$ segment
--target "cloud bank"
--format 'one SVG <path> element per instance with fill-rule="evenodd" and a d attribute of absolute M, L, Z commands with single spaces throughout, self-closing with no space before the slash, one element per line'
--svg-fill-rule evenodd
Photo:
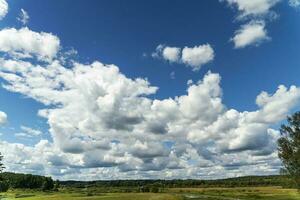
<path fill-rule="evenodd" d="M 87 64 L 76 62 L 65 62 L 69 54 L 61 53 L 67 57 L 58 58 L 60 40 L 50 33 L 39 33 L 26 29 L 5 29 L 0 32 L 0 51 L 9 54 L 0 59 L 0 77 L 5 81 L 2 86 L 6 90 L 21 94 L 43 104 L 46 108 L 38 111 L 38 115 L 46 119 L 53 142 L 41 140 L 33 146 L 2 141 L 0 145 L 0 151 L 4 154 L 7 170 L 33 173 L 50 174 L 58 178 L 86 179 L 152 178 L 206 178 L 253 174 L 272 174 L 278 172 L 280 165 L 276 152 L 276 140 L 279 132 L 271 128 L 283 119 L 300 101 L 300 89 L 294 86 L 288 88 L 282 85 L 272 94 L 263 92 L 258 95 L 256 101 L 258 109 L 253 111 L 238 111 L 223 104 L 222 99 L 221 76 L 216 73 L 209 72 L 197 82 L 188 84 L 186 94 L 165 99 L 154 99 L 149 96 L 157 92 L 158 87 L 153 86 L 144 78 L 131 79 L 122 74 L 117 66 L 104 64 L 98 61 Z M 182 49 L 184 61 L 196 64 L 204 62 L 201 60 L 191 61 L 189 56 L 201 54 L 210 46 Z M 28 135 L 39 138 L 41 132 L 24 126 L 22 137 Z M 53 50 L 37 51 L 44 42 L 48 48 L 55 42 Z M 22 54 L 29 54 L 36 62 L 13 54 L 17 51 Z M 27 40 L 22 31 L 39 38 L 38 42 L 33 39 Z M 4 40 L 7 32 L 13 32 L 15 40 Z M 176 53 L 168 50 L 166 55 L 176 55 Z M 45 62 L 39 59 L 52 57 Z M 258 168 L 252 169 L 253 164 Z M 29 41 L 25 45 L 24 40 Z"/>

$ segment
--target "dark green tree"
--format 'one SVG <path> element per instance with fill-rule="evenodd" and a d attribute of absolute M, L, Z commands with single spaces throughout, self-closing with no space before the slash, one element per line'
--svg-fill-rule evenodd
<path fill-rule="evenodd" d="M 58 191 L 60 186 L 60 184 L 59 180 L 56 180 L 54 183 L 53 191 L 54 189 L 54 191 Z"/>
<path fill-rule="evenodd" d="M 51 177 L 44 177 L 44 181 L 42 185 L 42 190 L 45 191 L 52 190 L 54 187 L 54 182 Z"/>
<path fill-rule="evenodd" d="M 287 125 L 283 124 L 281 127 L 280 132 L 281 132 L 281 136 L 278 141 L 278 153 L 279 157 L 282 161 L 283 165 L 283 169 L 287 174 L 291 176 L 295 182 L 297 187 L 300 189 L 300 112 L 297 112 L 293 115 L 288 117 L 287 120 Z"/>
<path fill-rule="evenodd" d="M 9 186 L 6 180 L 3 179 L 1 175 L 4 168 L 4 166 L 2 162 L 3 157 L 1 153 L 0 154 L 0 192 L 6 192 L 8 190 Z"/>
<path fill-rule="evenodd" d="M 4 168 L 4 166 L 2 162 L 3 158 L 2 154 L 1 153 L 0 151 L 0 172 L 1 174 Z"/>

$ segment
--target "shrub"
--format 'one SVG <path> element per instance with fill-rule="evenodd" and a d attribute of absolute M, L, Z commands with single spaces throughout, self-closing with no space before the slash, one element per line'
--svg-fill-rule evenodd
<path fill-rule="evenodd" d="M 7 181 L 0 181 L 0 192 L 5 192 L 9 189 L 9 185 Z"/>

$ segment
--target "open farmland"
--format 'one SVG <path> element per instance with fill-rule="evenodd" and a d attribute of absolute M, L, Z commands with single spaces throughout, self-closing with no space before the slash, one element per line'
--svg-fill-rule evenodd
<path fill-rule="evenodd" d="M 295 189 L 284 189 L 280 187 L 241 187 L 239 188 L 179 188 L 165 189 L 165 191 L 160 193 L 125 193 L 111 192 L 103 193 L 100 187 L 98 192 L 97 188 L 87 189 L 89 190 L 83 189 L 76 191 L 67 189 L 56 192 L 42 192 L 30 190 L 12 190 L 6 193 L 2 193 L 0 199 L 5 200 L 13 199 L 28 200 L 40 200 L 44 199 L 57 200 L 100 200 L 104 199 L 111 200 L 187 200 L 191 199 L 196 200 L 253 200 L 261 199 L 268 200 L 300 200 L 300 196 Z"/>

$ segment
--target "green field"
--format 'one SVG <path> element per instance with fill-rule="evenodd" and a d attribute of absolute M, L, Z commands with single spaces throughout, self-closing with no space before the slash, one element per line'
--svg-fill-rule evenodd
<path fill-rule="evenodd" d="M 85 190 L 79 190 L 78 192 L 67 190 L 62 190 L 58 192 L 41 192 L 29 190 L 13 190 L 5 193 L 1 193 L 0 199 L 5 200 L 13 199 L 28 200 L 40 200 L 44 199 L 57 200 L 117 200 L 255 200 L 259 199 L 274 200 L 300 200 L 300 194 L 298 194 L 296 190 L 290 189 L 283 189 L 279 187 L 242 187 L 240 188 L 177 188 L 167 189 L 162 193 L 103 193 L 97 192 L 94 188 L 93 192 Z"/>

